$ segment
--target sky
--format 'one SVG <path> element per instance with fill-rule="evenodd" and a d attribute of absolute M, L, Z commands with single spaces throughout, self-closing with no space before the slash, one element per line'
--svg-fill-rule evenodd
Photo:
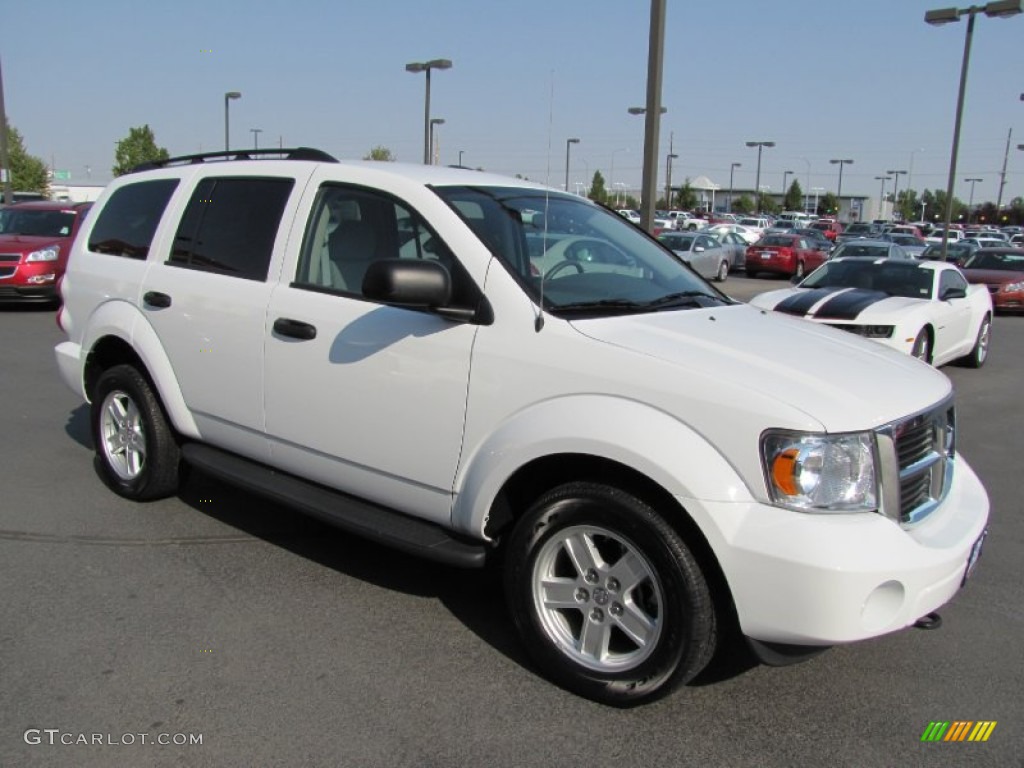
<path fill-rule="evenodd" d="M 402 161 L 422 161 L 425 76 L 404 71 L 407 63 L 447 57 L 454 67 L 431 76 L 431 115 L 446 120 L 437 130 L 441 164 L 462 164 L 560 186 L 564 183 L 566 138 L 579 137 L 571 155 L 570 190 L 601 171 L 607 183 L 639 189 L 642 173 L 644 119 L 626 112 L 645 103 L 650 10 L 648 0 L 374 0 L 293 0 L 271 3 L 261 0 L 94 0 L 4 1 L 0 29 L 0 54 L 7 118 L 22 134 L 28 151 L 71 175 L 71 184 L 101 184 L 110 180 L 116 142 L 146 123 L 172 156 L 224 148 L 224 92 L 242 92 L 230 106 L 231 146 L 313 146 L 342 158 L 360 158 L 380 144 Z M 924 11 L 943 6 L 939 0 L 734 0 L 726 2 L 667 0 L 659 163 L 660 189 L 671 142 L 674 184 L 703 174 L 726 189 L 733 162 L 735 187 L 754 187 L 758 155 L 745 141 L 775 141 L 762 155 L 761 184 L 779 192 L 786 170 L 805 188 L 836 192 L 839 169 L 829 159 L 854 159 L 843 170 L 843 192 L 877 196 L 887 170 L 905 170 L 899 188 L 946 189 L 966 21 L 937 27 L 923 23 Z M 976 18 L 955 194 L 966 202 L 975 176 L 974 203 L 996 200 L 1009 130 L 1013 129 L 1003 202 L 1024 194 L 1024 120 L 1024 14 L 1006 19 Z"/>

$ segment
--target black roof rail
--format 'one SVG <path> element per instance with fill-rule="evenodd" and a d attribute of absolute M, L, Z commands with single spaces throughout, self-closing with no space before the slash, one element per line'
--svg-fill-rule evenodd
<path fill-rule="evenodd" d="M 224 161 L 257 159 L 263 157 L 274 159 L 326 162 L 339 162 L 336 158 L 321 150 L 308 147 L 298 147 L 296 148 L 273 148 L 220 151 L 180 156 L 161 160 L 148 161 L 132 167 L 131 172 L 137 172 L 187 164 L 197 164 L 216 159 Z"/>

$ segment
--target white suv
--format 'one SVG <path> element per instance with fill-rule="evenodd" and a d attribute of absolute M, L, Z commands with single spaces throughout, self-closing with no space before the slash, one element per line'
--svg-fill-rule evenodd
<path fill-rule="evenodd" d="M 118 178 L 107 187 L 77 238 L 62 287 L 61 325 L 69 338 L 55 349 L 62 377 L 92 405 L 91 423 L 101 475 L 115 492 L 140 501 L 176 493 L 183 462 L 403 550 L 466 567 L 500 559 L 510 609 L 527 651 L 550 678 L 583 695 L 617 705 L 651 699 L 691 679 L 706 665 L 726 631 L 739 628 L 762 659 L 773 661 L 906 628 L 956 595 L 979 555 L 989 511 L 985 489 L 956 449 L 953 392 L 948 378 L 921 362 L 850 334 L 742 305 L 717 292 L 656 241 L 616 215 L 583 199 L 526 182 L 467 170 L 373 162 L 340 163 L 313 149 L 181 157 Z"/>

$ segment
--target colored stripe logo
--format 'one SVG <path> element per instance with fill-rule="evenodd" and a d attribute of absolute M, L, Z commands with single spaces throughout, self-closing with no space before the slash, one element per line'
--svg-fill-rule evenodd
<path fill-rule="evenodd" d="M 998 721 L 931 721 L 921 735 L 921 742 L 961 742 L 965 741 L 978 742 L 988 741 Z"/>

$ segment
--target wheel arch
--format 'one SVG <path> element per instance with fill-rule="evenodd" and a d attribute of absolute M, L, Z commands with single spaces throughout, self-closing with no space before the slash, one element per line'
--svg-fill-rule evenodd
<path fill-rule="evenodd" d="M 82 344 L 88 351 L 85 355 L 82 372 L 84 394 L 90 401 L 97 381 L 104 371 L 115 365 L 128 364 L 137 368 L 150 384 L 157 395 L 174 429 L 181 435 L 194 438 L 200 437 L 196 424 L 186 404 L 172 366 L 155 332 L 134 307 L 123 302 L 110 302 L 99 309 L 90 320 L 90 332 L 87 344 Z"/>

